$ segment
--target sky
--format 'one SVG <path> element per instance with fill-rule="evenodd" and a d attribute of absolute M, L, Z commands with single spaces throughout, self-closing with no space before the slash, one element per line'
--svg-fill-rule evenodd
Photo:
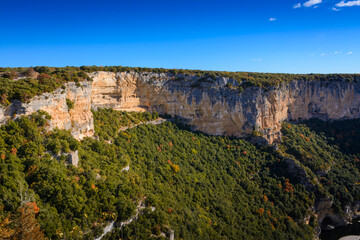
<path fill-rule="evenodd" d="M 99 1 L 87 0 L 0 0 L 0 67 L 61 66 L 119 66 L 213 70 L 230 71 L 304 73 L 360 73 L 360 0 L 235 0 L 208 1 L 198 0 L 104 0 Z"/>

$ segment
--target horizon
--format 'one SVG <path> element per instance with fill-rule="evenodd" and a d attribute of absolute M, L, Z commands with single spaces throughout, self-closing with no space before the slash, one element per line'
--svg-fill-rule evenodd
<path fill-rule="evenodd" d="M 0 70 L 2 68 L 33 68 L 38 67 L 59 68 L 65 68 L 70 67 L 68 68 L 77 67 L 77 68 L 84 67 L 96 67 L 100 68 L 115 67 L 134 68 L 151 69 L 175 70 L 186 71 L 198 71 L 209 72 L 240 73 L 246 73 L 267 74 L 280 74 L 301 75 L 332 75 L 341 74 L 339 75 L 345 74 L 356 75 L 360 74 L 360 73 L 348 73 L 344 72 L 344 73 L 340 72 L 328 73 L 319 73 L 315 72 L 307 73 L 300 73 L 278 72 L 267 72 L 245 71 L 233 71 L 217 70 L 199 69 L 177 68 L 173 68 L 151 67 L 144 67 L 132 66 L 112 65 L 100 66 L 94 65 L 89 66 L 91 65 L 84 66 L 86 65 L 72 66 L 42 66 L 36 65 L 38 66 L 24 66 L 10 67 L 6 67 L 0 66 Z M 102 71 L 108 72 L 105 70 L 97 70 L 93 72 Z"/>
<path fill-rule="evenodd" d="M 333 0 L 271 1 L 242 2 L 225 0 L 220 3 L 216 1 L 208 2 L 201 0 L 194 2 L 186 0 L 176 0 L 169 2 L 164 0 L 144 1 L 105 0 L 100 4 L 93 0 L 72 2 L 68 0 L 49 2 L 42 0 L 37 0 L 30 3 L 23 0 L 4 1 L 0 14 L 0 24 L 3 36 L 0 40 L 0 67 L 60 66 L 127 66 L 134 67 L 215 71 L 271 73 L 307 74 L 348 73 L 360 73 L 360 45 L 357 40 L 360 36 L 360 22 L 358 18 L 360 7 L 360 0 L 345 1 Z"/>

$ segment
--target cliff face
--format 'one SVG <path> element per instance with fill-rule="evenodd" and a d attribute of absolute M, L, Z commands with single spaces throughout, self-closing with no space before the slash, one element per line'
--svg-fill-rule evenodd
<path fill-rule="evenodd" d="M 80 139 L 87 136 L 92 136 L 94 132 L 93 119 L 91 108 L 91 82 L 83 82 L 78 86 L 74 83 L 68 83 L 65 85 L 65 89 L 60 88 L 51 93 L 45 93 L 40 96 L 36 96 L 27 103 L 22 103 L 18 101 L 14 101 L 10 106 L 4 108 L 0 108 L 0 122 L 3 123 L 10 119 L 18 117 L 22 115 L 28 115 L 39 110 L 43 110 L 49 113 L 52 117 L 49 129 L 57 128 L 70 130 L 75 138 Z M 67 105 L 66 99 L 69 99 L 74 102 L 74 108 L 70 110 Z"/>
<path fill-rule="evenodd" d="M 203 79 L 198 76 L 178 75 L 167 73 L 129 73 L 95 72 L 90 74 L 94 82 L 84 82 L 77 86 L 75 83 L 67 83 L 65 89 L 61 89 L 35 97 L 28 103 L 21 103 L 15 100 L 8 108 L 0 108 L 0 124 L 15 115 L 30 114 L 38 110 L 45 110 L 52 116 L 51 128 L 58 128 L 70 130 L 77 139 L 93 135 L 94 131 L 91 108 L 97 109 L 105 107 L 128 111 L 156 111 L 160 113 L 178 117 L 184 122 L 192 126 L 194 130 L 199 130 L 209 134 L 242 137 L 249 135 L 254 129 L 262 132 L 265 138 L 271 143 L 280 138 L 280 123 L 285 120 L 294 120 L 315 118 L 328 119 L 348 119 L 360 117 L 360 84 L 344 82 L 314 82 L 296 81 L 289 84 L 283 84 L 266 90 L 254 87 L 245 89 L 241 94 L 236 88 L 239 84 L 235 80 L 223 77 L 215 79 Z M 67 98 L 74 101 L 74 109 L 69 110 L 66 102 Z"/>
<path fill-rule="evenodd" d="M 199 130 L 210 134 L 242 137 L 248 135 L 255 129 L 261 131 L 270 143 L 280 137 L 280 121 L 316 118 L 327 119 L 345 119 L 358 118 L 360 114 L 359 108 L 360 104 L 360 84 L 341 82 L 312 82 L 298 81 L 282 85 L 266 90 L 253 87 L 246 89 L 241 93 L 226 86 L 239 86 L 236 81 L 228 78 L 202 79 L 196 76 L 175 75 L 163 73 L 120 73 L 96 72 L 91 74 L 93 78 L 93 85 L 92 104 L 93 108 L 110 107 L 118 110 L 137 111 L 155 110 L 160 113 L 164 113 L 179 117 L 183 121 L 193 126 L 194 130 Z"/>

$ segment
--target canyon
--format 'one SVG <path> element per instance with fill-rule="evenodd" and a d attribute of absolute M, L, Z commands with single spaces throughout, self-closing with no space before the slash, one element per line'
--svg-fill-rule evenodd
<path fill-rule="evenodd" d="M 86 81 L 79 83 L 68 83 L 63 87 L 51 93 L 45 93 L 32 99 L 25 104 L 14 100 L 10 106 L 0 108 L 0 123 L 4 123 L 8 120 L 23 115 L 28 115 L 39 110 L 47 111 L 52 117 L 49 129 L 57 128 L 70 130 L 75 138 L 80 139 L 94 135 L 93 119 L 91 109 L 108 108 L 125 111 L 156 111 L 161 114 L 165 114 L 191 126 L 194 130 L 198 130 L 213 135 L 218 135 L 240 137 L 248 137 L 255 130 L 269 142 L 279 141 L 282 121 L 294 121 L 315 118 L 326 120 L 352 119 L 360 117 L 360 83 L 337 81 L 295 81 L 266 88 L 249 87 L 241 92 L 237 89 L 241 83 L 233 79 L 224 77 L 210 78 L 195 75 L 143 72 L 109 72 L 99 71 L 88 74 L 94 81 Z M 67 104 L 67 98 L 74 103 L 74 107 L 70 110 Z"/>

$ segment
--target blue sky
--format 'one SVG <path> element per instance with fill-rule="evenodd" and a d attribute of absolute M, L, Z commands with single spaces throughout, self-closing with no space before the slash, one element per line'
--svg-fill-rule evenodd
<path fill-rule="evenodd" d="M 186 0 L 115 0 L 89 1 L 71 0 L 0 0 L 0 66 L 6 67 L 46 65 L 51 66 L 112 65 L 173 68 L 236 71 L 308 73 L 360 73 L 360 0 L 343 1 L 339 0 L 270 0 L 234 1 L 224 0 L 220 1 Z"/>

